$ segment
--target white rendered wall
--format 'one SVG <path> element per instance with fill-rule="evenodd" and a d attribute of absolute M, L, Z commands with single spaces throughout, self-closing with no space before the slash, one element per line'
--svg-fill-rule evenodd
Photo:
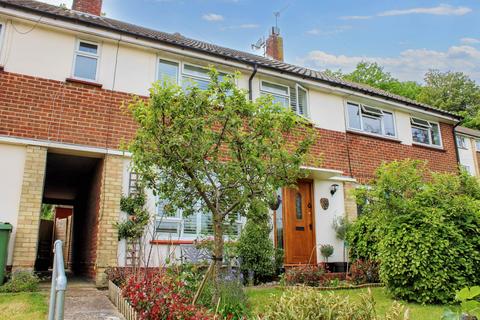
<path fill-rule="evenodd" d="M 460 137 L 464 137 L 466 144 L 466 149 L 462 148 L 458 148 L 459 157 L 460 161 L 461 164 L 468 167 L 468 170 L 470 174 L 474 176 L 476 173 L 474 155 L 472 143 L 472 140 L 468 137 L 459 135 Z"/>
<path fill-rule="evenodd" d="M 7 265 L 12 265 L 12 260 L 13 252 L 19 208 L 23 178 L 25 158 L 26 150 L 24 146 L 20 146 L 0 144 L 0 218 L 0 222 L 9 222 L 13 227 L 13 231 L 10 237 Z"/>
<path fill-rule="evenodd" d="M 320 245 L 329 244 L 334 247 L 334 253 L 328 260 L 328 262 L 343 262 L 343 241 L 337 239 L 335 230 L 333 228 L 333 223 L 337 217 L 343 217 L 345 214 L 343 185 L 342 183 L 328 180 L 314 180 L 314 193 L 315 223 L 315 231 L 317 251 L 317 262 L 324 262 L 324 259 L 320 252 Z M 326 211 L 320 206 L 320 198 L 327 198 L 329 201 L 329 207 Z M 338 184 L 339 186 L 337 192 L 332 196 L 330 193 L 330 188 L 332 184 Z"/>

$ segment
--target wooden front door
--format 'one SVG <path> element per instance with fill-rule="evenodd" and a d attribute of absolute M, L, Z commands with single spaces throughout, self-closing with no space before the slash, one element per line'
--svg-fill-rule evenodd
<path fill-rule="evenodd" d="M 285 254 L 285 265 L 300 264 L 316 264 L 316 257 L 314 247 L 315 238 L 314 231 L 314 214 L 312 198 L 312 181 L 299 181 L 298 185 L 298 189 L 288 188 L 284 189 L 284 210 Z"/>

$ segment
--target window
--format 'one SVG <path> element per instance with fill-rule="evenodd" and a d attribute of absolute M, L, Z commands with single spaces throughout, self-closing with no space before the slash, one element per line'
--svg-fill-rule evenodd
<path fill-rule="evenodd" d="M 213 235 L 213 220 L 210 213 L 201 212 L 200 210 L 191 215 L 184 217 L 181 212 L 175 212 L 173 213 L 166 209 L 167 202 L 165 201 L 157 200 L 157 219 L 156 230 L 160 238 L 167 236 L 171 237 L 195 239 L 202 236 L 209 236 Z M 241 227 L 242 224 L 238 215 L 236 220 L 233 224 L 228 223 L 225 228 L 225 235 L 236 237 L 240 235 Z"/>
<path fill-rule="evenodd" d="M 97 74 L 99 54 L 99 47 L 96 43 L 79 40 L 76 48 L 74 62 L 74 69 L 73 76 L 76 78 L 88 80 L 93 81 L 97 81 Z"/>
<path fill-rule="evenodd" d="M 351 129 L 358 130 L 379 135 L 394 137 L 396 136 L 395 123 L 393 113 L 380 109 L 363 105 L 347 102 L 347 109 L 348 127 Z"/>
<path fill-rule="evenodd" d="M 290 105 L 290 88 L 287 86 L 280 85 L 268 82 L 262 81 L 261 83 L 261 87 L 260 89 L 261 95 L 269 95 L 273 97 L 273 102 L 278 103 L 287 109 Z"/>
<path fill-rule="evenodd" d="M 476 151 L 479 152 L 480 152 L 480 140 L 476 140 Z"/>
<path fill-rule="evenodd" d="M 162 83 L 167 82 L 178 83 L 178 76 L 179 70 L 178 63 L 161 59 L 159 61 L 158 70 L 158 74 L 157 76 L 158 80 L 162 82 Z"/>
<path fill-rule="evenodd" d="M 2 47 L 3 39 L 4 30 L 4 26 L 2 22 L 0 22 L 0 54 L 2 50 L 1 51 Z"/>
<path fill-rule="evenodd" d="M 467 139 L 463 136 L 456 136 L 457 146 L 459 148 L 464 149 L 468 149 L 467 143 Z"/>
<path fill-rule="evenodd" d="M 192 65 L 184 64 L 183 68 L 182 77 L 182 85 L 184 89 L 188 87 L 196 84 L 199 88 L 204 90 L 207 89 L 210 82 L 210 78 L 208 74 L 209 70 L 208 69 Z"/>
<path fill-rule="evenodd" d="M 416 143 L 435 146 L 441 146 L 441 140 L 440 131 L 438 123 L 436 123 L 416 118 L 411 118 L 412 136 L 414 142 Z"/>

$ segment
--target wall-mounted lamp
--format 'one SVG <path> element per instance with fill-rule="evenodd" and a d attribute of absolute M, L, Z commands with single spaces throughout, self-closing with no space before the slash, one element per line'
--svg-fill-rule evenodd
<path fill-rule="evenodd" d="M 269 204 L 270 209 L 274 211 L 276 211 L 280 206 L 282 202 L 281 197 L 282 196 L 278 195 L 277 196 L 276 200 L 275 200 Z"/>
<path fill-rule="evenodd" d="M 333 184 L 332 186 L 331 184 L 330 191 L 330 192 L 332 196 L 338 191 L 339 185 L 337 184 Z"/>

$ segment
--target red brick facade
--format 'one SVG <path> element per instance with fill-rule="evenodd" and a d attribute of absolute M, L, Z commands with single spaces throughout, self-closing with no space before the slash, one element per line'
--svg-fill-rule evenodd
<path fill-rule="evenodd" d="M 123 101 L 129 100 L 131 95 L 124 93 L 114 92 L 85 84 L 47 80 L 0 71 L 0 135 L 45 140 L 96 147 L 117 149 L 122 141 L 128 141 L 135 134 L 135 125 L 131 118 L 120 107 Z M 444 151 L 425 147 L 404 145 L 399 142 L 352 133 L 347 133 L 318 129 L 320 137 L 311 149 L 315 157 L 323 159 L 322 167 L 332 169 L 342 170 L 345 175 L 352 175 L 361 182 L 371 179 L 374 171 L 383 161 L 408 158 L 428 160 L 432 170 L 454 172 L 458 169 L 451 125 L 441 124 Z"/>
<path fill-rule="evenodd" d="M 88 13 L 94 15 L 100 16 L 101 15 L 102 7 L 102 0 L 73 0 L 72 9 L 78 11 Z"/>

